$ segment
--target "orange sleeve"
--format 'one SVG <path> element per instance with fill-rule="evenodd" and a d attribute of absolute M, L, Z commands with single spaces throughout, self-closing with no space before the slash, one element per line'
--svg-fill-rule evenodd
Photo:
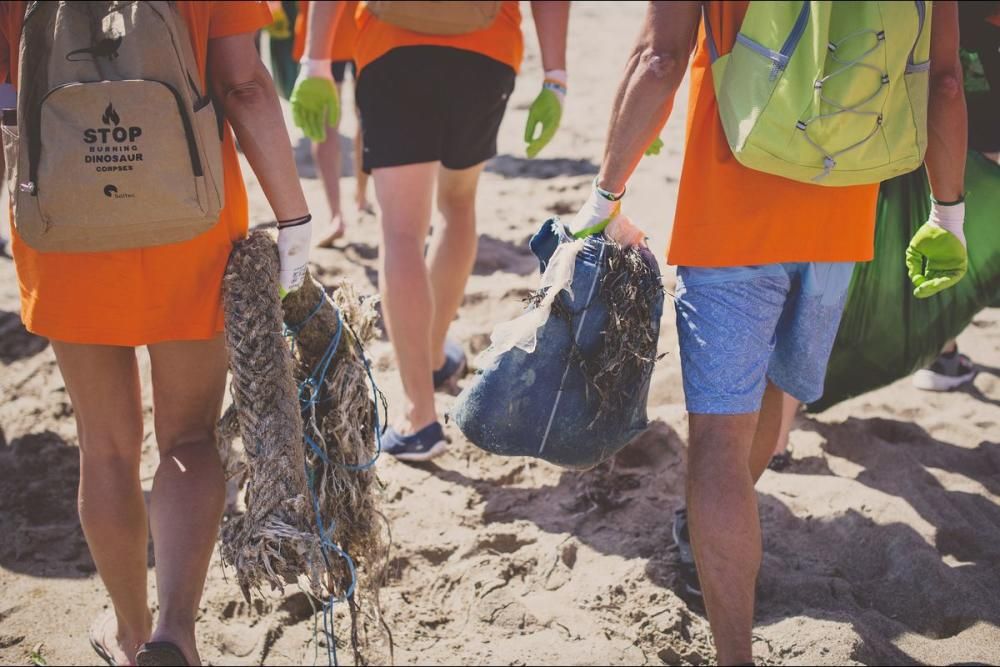
<path fill-rule="evenodd" d="M 333 62 L 353 60 L 357 35 L 357 29 L 354 16 L 357 2 L 346 2 L 341 4 L 335 19 L 335 32 L 330 57 Z"/>
<path fill-rule="evenodd" d="M 298 12 L 295 20 L 294 31 L 294 39 L 292 53 L 292 58 L 295 62 L 299 62 L 304 54 L 306 30 L 307 26 L 308 8 L 309 2 L 305 1 L 298 1 Z"/>
<path fill-rule="evenodd" d="M 260 0 L 245 0 L 241 1 L 212 1 L 209 28 L 209 38 L 219 38 L 256 31 L 270 24 L 272 20 L 272 14 L 266 3 Z"/>

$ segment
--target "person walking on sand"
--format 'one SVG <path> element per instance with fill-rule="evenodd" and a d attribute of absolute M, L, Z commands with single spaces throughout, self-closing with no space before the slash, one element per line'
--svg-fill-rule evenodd
<path fill-rule="evenodd" d="M 313 160 L 322 181 L 331 213 L 329 226 L 317 235 L 317 245 L 321 247 L 332 247 L 333 243 L 344 235 L 346 228 L 340 194 L 341 156 L 338 130 L 339 122 L 330 127 L 330 131 L 322 141 L 311 140 Z M 358 1 L 345 2 L 332 43 L 332 51 L 328 54 L 332 78 L 336 86 L 338 100 L 348 71 L 357 83 L 354 48 L 357 31 L 355 16 Z M 362 137 L 360 122 L 353 141 L 355 178 L 356 184 L 354 200 L 358 213 L 371 214 L 373 210 L 367 198 L 367 188 L 368 176 L 361 167 L 362 159 Z M 305 48 L 306 27 L 310 2 L 300 1 L 294 29 L 293 60 L 301 61 Z M 299 76 L 309 76 L 309 67 L 302 67 Z"/>
<path fill-rule="evenodd" d="M 183 2 L 7 2 L 0 4 L 0 75 L 11 77 L 19 92 L 18 119 L 4 113 L 4 149 L 17 148 L 10 138 L 33 136 L 41 147 L 38 156 L 24 141 L 20 145 L 12 243 L 25 327 L 50 340 L 76 416 L 80 455 L 79 514 L 85 538 L 114 609 L 97 619 L 90 632 L 91 645 L 108 664 L 171 665 L 200 664 L 195 621 L 225 502 L 225 483 L 214 436 L 226 384 L 227 357 L 222 330 L 222 277 L 234 242 L 247 236 L 248 203 L 234 142 L 235 134 L 279 221 L 278 242 L 283 293 L 302 285 L 310 240 L 310 219 L 276 92 L 254 46 L 254 32 L 272 20 L 265 3 Z M 147 346 L 150 357 L 154 429 L 160 457 L 147 507 L 139 477 L 143 437 L 143 404 L 135 347 Z M 159 613 L 153 622 L 147 592 L 147 542 L 152 532 Z M 41 234 L 32 216 L 36 196 L 49 211 L 48 225 Z M 194 231 L 178 215 L 201 216 Z M 76 83 L 60 85 L 59 80 L 76 76 Z M 24 72 L 48 72 L 29 79 Z"/>
<path fill-rule="evenodd" d="M 733 52 L 745 19 L 755 2 L 652 2 L 615 99 L 604 157 L 591 197 L 571 223 L 571 232 L 602 228 L 621 211 L 626 182 L 669 114 L 693 49 L 686 147 L 668 261 L 679 267 L 675 302 L 683 379 L 690 429 L 687 470 L 687 505 L 690 515 L 691 546 L 720 664 L 751 664 L 755 584 L 761 561 L 761 532 L 754 487 L 773 451 L 782 414 L 782 391 L 804 402 L 818 399 L 854 263 L 872 258 L 877 183 L 830 187 L 749 168 L 738 161 L 726 131 L 725 120 L 745 121 L 739 109 L 755 114 L 751 98 L 729 97 L 720 112 L 712 63 Z M 966 138 L 966 117 L 958 55 L 957 11 L 954 2 L 935 2 L 926 15 L 931 27 L 928 58 L 899 56 L 899 75 L 914 73 L 929 80 L 925 160 L 935 200 L 931 220 L 911 241 L 907 263 L 920 297 L 932 294 L 960 280 L 965 266 L 962 201 Z M 863 61 L 867 54 L 856 42 L 839 54 L 840 44 L 788 54 L 762 44 L 741 33 L 738 47 L 751 60 L 728 61 L 729 68 L 760 63 L 763 86 L 777 79 L 784 68 L 798 72 L 803 59 L 826 58 L 835 70 L 841 61 Z M 904 12 L 908 49 L 922 33 L 928 3 L 900 3 L 891 11 Z M 859 30 L 842 22 L 837 29 L 866 37 L 866 49 L 905 39 L 903 31 Z M 757 10 L 808 12 L 812 6 L 829 9 L 838 3 L 760 3 Z M 851 157 L 814 155 L 817 180 L 835 174 L 838 161 Z M 879 127 L 910 123 L 909 138 L 922 108 L 899 118 L 868 117 Z M 807 79 L 802 96 L 826 95 L 826 81 Z M 903 92 L 882 90 L 888 71 L 870 79 L 881 95 Z M 808 132 L 811 118 L 790 123 L 788 132 Z M 734 84 L 748 83 L 753 72 L 744 69 Z M 815 38 L 797 27 L 787 34 Z M 853 143 L 841 136 L 838 146 Z"/>
<path fill-rule="evenodd" d="M 495 3 L 463 2 L 365 3 L 359 8 L 355 57 L 358 68 L 357 99 L 362 118 L 365 171 L 371 171 L 382 218 L 380 282 L 386 325 L 397 356 L 405 397 L 405 419 L 398 429 L 389 428 L 383 439 L 384 450 L 404 461 L 426 461 L 445 452 L 446 442 L 435 404 L 434 391 L 452 384 L 466 367 L 463 347 L 447 338 L 448 329 L 462 302 L 466 283 L 474 264 L 477 245 L 475 208 L 476 188 L 486 160 L 496 155 L 496 138 L 521 60 L 523 48 L 518 1 Z M 532 158 L 550 141 L 559 124 L 566 87 L 565 55 L 569 2 L 531 2 L 545 73 L 543 88 L 530 109 L 525 136 L 527 155 Z M 306 77 L 299 80 L 291 98 L 296 123 L 313 139 L 321 139 L 327 125 L 335 124 L 338 102 L 326 59 L 341 2 L 312 4 L 307 39 Z M 436 230 L 424 259 L 434 199 L 444 221 Z"/>

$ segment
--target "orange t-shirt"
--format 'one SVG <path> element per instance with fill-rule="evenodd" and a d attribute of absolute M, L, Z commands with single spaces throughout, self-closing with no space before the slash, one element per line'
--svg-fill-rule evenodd
<path fill-rule="evenodd" d="M 227 124 L 223 147 L 225 201 L 218 223 L 213 228 L 189 241 L 156 247 L 99 253 L 38 253 L 21 240 L 12 226 L 12 250 L 19 282 L 23 323 L 31 332 L 58 340 L 76 343 L 134 346 L 174 340 L 201 340 L 213 338 L 223 327 L 221 288 L 224 270 L 234 241 L 246 236 L 248 221 L 248 202 L 233 138 Z M 271 22 L 271 13 L 263 2 L 180 1 L 176 4 L 189 29 L 200 74 L 204 83 L 209 39 L 255 31 Z M 18 49 L 25 2 L 0 3 L 0 76 L 8 75 L 17 86 Z"/>
<path fill-rule="evenodd" d="M 354 60 L 355 44 L 358 32 L 355 17 L 358 4 L 357 0 L 342 3 L 338 11 L 337 23 L 329 57 L 332 62 L 349 61 Z M 299 1 L 294 30 L 294 40 L 292 56 L 295 61 L 300 61 L 304 53 L 309 1 Z"/>
<path fill-rule="evenodd" d="M 393 49 L 408 46 L 441 46 L 470 51 L 484 55 L 509 66 L 517 73 L 523 57 L 523 39 L 520 26 L 521 16 L 518 0 L 504 0 L 498 16 L 488 28 L 461 35 L 447 36 L 422 34 L 397 27 L 375 18 L 367 8 L 366 3 L 360 3 L 355 14 L 358 32 L 355 50 L 355 60 L 359 73 L 367 65 Z"/>
<path fill-rule="evenodd" d="M 845 187 L 830 187 L 801 183 L 744 167 L 733 157 L 719 115 L 712 79 L 704 29 L 702 25 L 691 69 L 686 145 L 673 230 L 667 260 L 671 265 L 717 267 L 794 262 L 868 261 L 873 257 L 877 184 Z M 721 54 L 728 53 L 734 44 L 749 2 L 709 2 L 706 6 Z"/>

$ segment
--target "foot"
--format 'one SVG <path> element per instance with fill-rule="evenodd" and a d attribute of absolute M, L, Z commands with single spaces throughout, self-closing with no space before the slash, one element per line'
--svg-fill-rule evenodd
<path fill-rule="evenodd" d="M 951 391 L 969 382 L 975 378 L 977 371 L 968 356 L 958 353 L 957 349 L 950 353 L 942 354 L 928 367 L 917 371 L 913 376 L 912 381 L 915 387 L 929 391 Z"/>
<path fill-rule="evenodd" d="M 358 193 L 355 197 L 355 201 L 358 212 L 362 214 L 371 215 L 375 214 L 374 206 L 368 200 L 364 193 Z"/>
<path fill-rule="evenodd" d="M 346 225 L 341 214 L 338 213 L 332 217 L 329 228 L 329 233 L 325 235 L 321 235 L 319 239 L 316 243 L 316 247 L 327 248 L 332 248 L 335 242 L 344 236 L 346 232 Z"/>
<path fill-rule="evenodd" d="M 149 641 L 140 647 L 136 657 L 137 664 L 141 666 L 178 665 L 196 665 L 200 663 L 193 626 L 190 630 L 184 631 L 170 630 L 160 627 L 152 635 Z"/>
<path fill-rule="evenodd" d="M 433 423 L 417 431 L 411 435 L 403 435 L 391 427 L 387 429 L 382 438 L 382 450 L 402 461 L 427 461 L 441 455 L 446 451 L 447 443 L 440 422 Z"/>
<path fill-rule="evenodd" d="M 117 618 L 113 610 L 108 610 L 97 618 L 90 628 L 89 633 L 89 638 L 91 645 L 100 658 L 108 665 L 130 665 L 134 664 L 136 652 L 145 641 L 148 636 L 148 630 L 143 637 L 127 637 L 123 635 L 119 635 Z M 151 625 L 151 616 L 148 624 Z"/>
<path fill-rule="evenodd" d="M 697 598 L 701 598 L 702 594 L 689 535 L 686 507 L 682 507 L 675 511 L 672 533 L 679 555 L 680 568 L 683 586 L 686 593 Z"/>
<path fill-rule="evenodd" d="M 442 366 L 433 372 L 433 380 L 435 391 L 446 390 L 454 391 L 457 387 L 458 380 L 463 376 L 467 366 L 467 358 L 461 345 L 451 340 L 446 340 L 444 354 L 445 358 Z"/>

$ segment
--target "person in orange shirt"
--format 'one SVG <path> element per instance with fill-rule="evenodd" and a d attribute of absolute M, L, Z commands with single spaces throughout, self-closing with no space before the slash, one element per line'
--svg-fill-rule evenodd
<path fill-rule="evenodd" d="M 694 47 L 686 146 L 668 262 L 679 267 L 675 301 L 682 370 L 689 421 L 687 511 L 678 514 L 674 535 L 683 561 L 692 558 L 697 570 L 690 587 L 703 594 L 720 664 L 752 664 L 751 638 L 755 583 L 761 560 L 761 535 L 754 485 L 766 466 L 778 436 L 785 393 L 806 402 L 822 394 L 825 370 L 844 304 L 854 262 L 872 259 L 877 185 L 826 187 L 793 181 L 743 167 L 729 150 L 716 102 L 702 13 L 709 19 L 721 55 L 732 49 L 749 2 L 652 2 L 616 96 L 603 160 L 591 198 L 570 224 L 570 231 L 594 229 L 618 217 L 628 178 L 665 123 Z M 933 9 L 926 164 L 937 208 L 950 201 L 959 211 L 963 188 L 966 130 L 958 47 L 957 11 L 954 2 L 934 2 Z M 947 231 L 961 234 L 961 220 Z"/>
<path fill-rule="evenodd" d="M 448 329 L 460 306 L 476 255 L 475 199 L 478 180 L 486 161 L 496 154 L 496 138 L 521 60 L 523 48 L 518 1 L 499 2 L 498 11 L 458 34 L 441 34 L 433 28 L 406 29 L 386 15 L 379 19 L 365 2 L 358 6 L 356 17 L 358 32 L 354 54 L 359 71 L 356 95 L 362 117 L 364 154 L 363 168 L 372 173 L 382 217 L 381 282 L 385 321 L 397 356 L 406 399 L 406 416 L 400 429 L 388 429 L 383 439 L 384 450 L 402 460 L 426 460 L 444 453 L 446 442 L 435 404 L 434 390 L 449 386 L 465 369 L 465 354 L 460 345 L 447 339 Z M 315 3 L 311 9 L 303 71 L 291 97 L 296 124 L 320 139 L 336 118 L 337 99 L 326 62 L 337 16 L 343 14 L 342 2 Z M 524 140 L 531 158 L 552 138 L 558 126 L 566 87 L 565 57 L 569 2 L 531 2 L 546 75 L 543 87 L 530 112 Z M 445 23 L 459 15 L 467 18 L 491 3 L 437 2 L 429 3 L 383 3 L 403 12 L 417 5 L 422 18 L 435 15 Z M 437 227 L 424 258 L 435 193 L 444 224 Z"/>
<path fill-rule="evenodd" d="M 312 156 L 324 185 L 331 214 L 330 227 L 319 234 L 317 244 L 321 247 L 329 247 L 345 233 L 346 224 L 344 220 L 340 197 L 341 155 L 338 131 L 339 123 L 331 126 L 331 133 L 324 142 L 312 141 Z M 343 14 L 338 21 L 329 58 L 331 62 L 331 73 L 339 98 L 348 70 L 357 84 L 357 71 L 354 60 L 354 53 L 357 30 L 354 16 L 358 1 L 344 2 Z M 356 182 L 355 201 L 358 212 L 372 214 L 373 210 L 367 198 L 368 175 L 362 168 L 362 134 L 360 123 L 353 140 L 354 154 L 354 167 Z M 306 30 L 310 2 L 300 0 L 294 28 L 294 43 L 292 57 L 297 62 L 301 61 L 305 47 Z M 360 115 L 356 104 L 354 109 Z"/>
<path fill-rule="evenodd" d="M 289 292 L 302 282 L 310 240 L 309 216 L 276 92 L 254 45 L 254 32 L 272 20 L 265 4 L 181 1 L 173 4 L 188 29 L 202 88 L 211 81 L 210 93 L 227 123 L 221 127 L 225 201 L 216 226 L 188 241 L 109 252 L 39 252 L 12 230 L 12 248 L 20 289 L 23 322 L 29 330 L 50 340 L 76 416 L 80 454 L 79 512 L 82 528 L 99 574 L 112 600 L 113 611 L 97 619 L 89 634 L 93 647 L 108 664 L 200 664 L 194 625 L 225 502 L 225 483 L 214 437 L 226 386 L 227 358 L 223 334 L 222 277 L 234 242 L 247 236 L 248 203 L 234 141 L 235 134 L 278 219 L 296 223 L 279 229 L 282 287 Z M 149 350 L 155 435 L 160 457 L 147 508 L 140 479 L 144 413 L 135 347 L 145 345 Z M 0 3 L 0 79 L 10 76 L 16 86 L 25 2 Z M 150 612 L 147 588 L 147 544 L 152 532 L 159 608 L 155 626 Z M 39 45 L 26 43 L 24 54 Z"/>

